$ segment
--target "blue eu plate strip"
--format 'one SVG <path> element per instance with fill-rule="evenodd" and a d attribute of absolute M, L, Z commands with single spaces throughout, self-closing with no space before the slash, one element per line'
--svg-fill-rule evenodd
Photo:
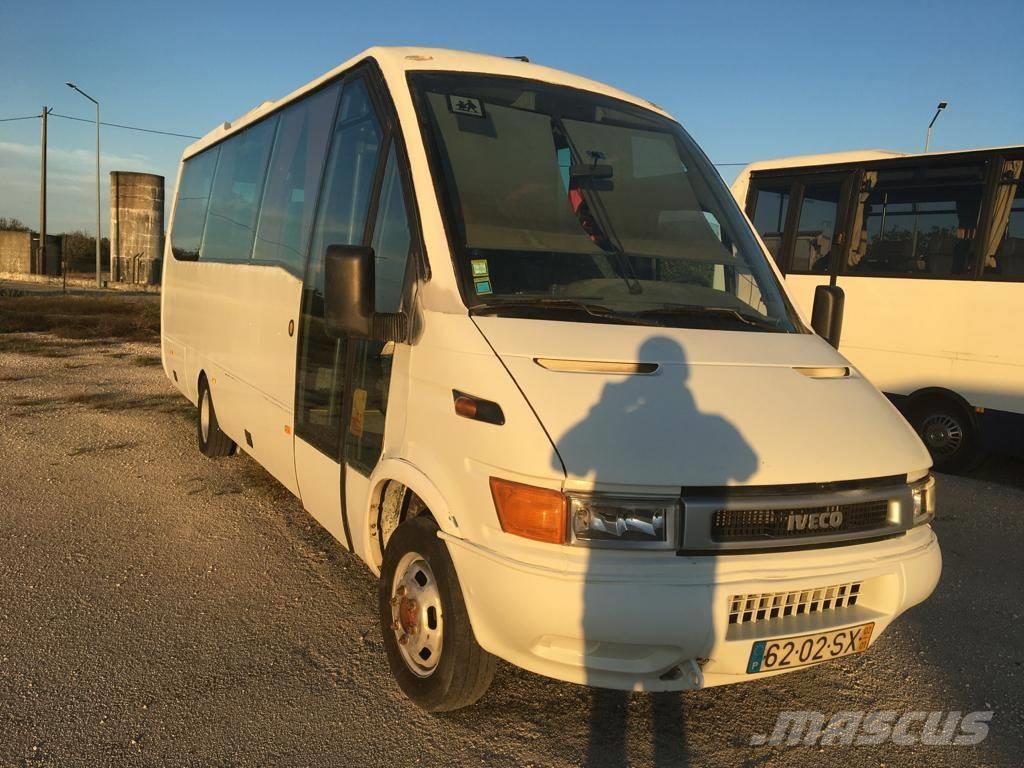
<path fill-rule="evenodd" d="M 760 671 L 764 654 L 766 643 L 766 641 L 759 641 L 754 644 L 748 665 L 748 673 L 755 673 Z"/>

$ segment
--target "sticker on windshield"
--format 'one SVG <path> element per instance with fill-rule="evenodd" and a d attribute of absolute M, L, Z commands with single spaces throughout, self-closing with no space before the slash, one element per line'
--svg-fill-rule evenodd
<path fill-rule="evenodd" d="M 489 278 L 485 277 L 483 278 L 475 278 L 474 283 L 475 291 L 477 295 L 486 295 L 492 293 L 492 286 Z"/>
<path fill-rule="evenodd" d="M 478 117 L 484 117 L 485 115 L 483 102 L 475 98 L 453 95 L 449 95 L 448 100 L 450 111 L 459 115 L 466 115 Z"/>
<path fill-rule="evenodd" d="M 473 259 L 471 263 L 472 274 L 474 278 L 483 277 L 487 277 L 489 273 L 488 263 L 486 259 Z"/>

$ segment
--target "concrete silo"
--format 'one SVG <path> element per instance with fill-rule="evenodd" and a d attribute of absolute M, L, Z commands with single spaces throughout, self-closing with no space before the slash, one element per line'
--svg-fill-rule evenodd
<path fill-rule="evenodd" d="M 159 283 L 161 276 L 161 261 L 163 254 L 164 226 L 164 176 L 144 173 L 111 171 L 111 225 L 110 232 L 111 260 L 110 265 L 112 281 L 148 284 Z"/>

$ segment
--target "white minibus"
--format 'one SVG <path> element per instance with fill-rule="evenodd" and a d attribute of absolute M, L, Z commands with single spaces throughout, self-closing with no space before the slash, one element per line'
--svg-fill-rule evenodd
<path fill-rule="evenodd" d="M 970 469 L 991 452 L 1024 456 L 1024 329 L 1020 311 L 1024 287 L 1024 146 L 907 156 L 878 150 L 797 157 L 755 163 L 742 170 L 732 188 L 780 269 L 798 305 L 810 311 L 817 287 L 831 282 L 841 288 L 846 299 L 840 350 L 897 405 L 924 440 L 938 469 L 955 472 Z"/>
<path fill-rule="evenodd" d="M 676 691 L 757 679 L 866 650 L 899 614 L 928 597 L 937 583 L 942 558 L 931 525 L 935 503 L 928 451 L 894 406 L 804 321 L 727 187 L 683 128 L 658 106 L 607 86 L 517 59 L 423 48 L 372 48 L 298 90 L 217 128 L 184 151 L 163 270 L 162 345 L 164 372 L 196 407 L 199 449 L 220 458 L 242 449 L 275 476 L 334 537 L 379 575 L 379 612 L 387 660 L 402 691 L 427 711 L 449 710 L 477 701 L 491 681 L 498 658 L 552 678 L 620 690 Z"/>

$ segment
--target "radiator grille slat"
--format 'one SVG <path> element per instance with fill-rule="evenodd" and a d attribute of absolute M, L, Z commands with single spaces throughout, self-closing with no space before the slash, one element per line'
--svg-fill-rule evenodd
<path fill-rule="evenodd" d="M 744 594 L 729 596 L 729 624 L 741 624 L 840 609 L 856 605 L 861 589 L 861 582 L 853 582 L 805 590 L 785 592 Z"/>
<path fill-rule="evenodd" d="M 798 508 L 738 510 L 718 509 L 712 515 L 711 538 L 717 542 L 753 541 L 767 539 L 787 539 L 809 536 L 856 532 L 885 528 L 888 524 L 889 502 L 884 499 L 856 503 Z M 822 528 L 798 527 L 797 521 L 806 515 L 823 515 L 834 519 L 833 513 L 840 513 L 841 524 Z"/>

